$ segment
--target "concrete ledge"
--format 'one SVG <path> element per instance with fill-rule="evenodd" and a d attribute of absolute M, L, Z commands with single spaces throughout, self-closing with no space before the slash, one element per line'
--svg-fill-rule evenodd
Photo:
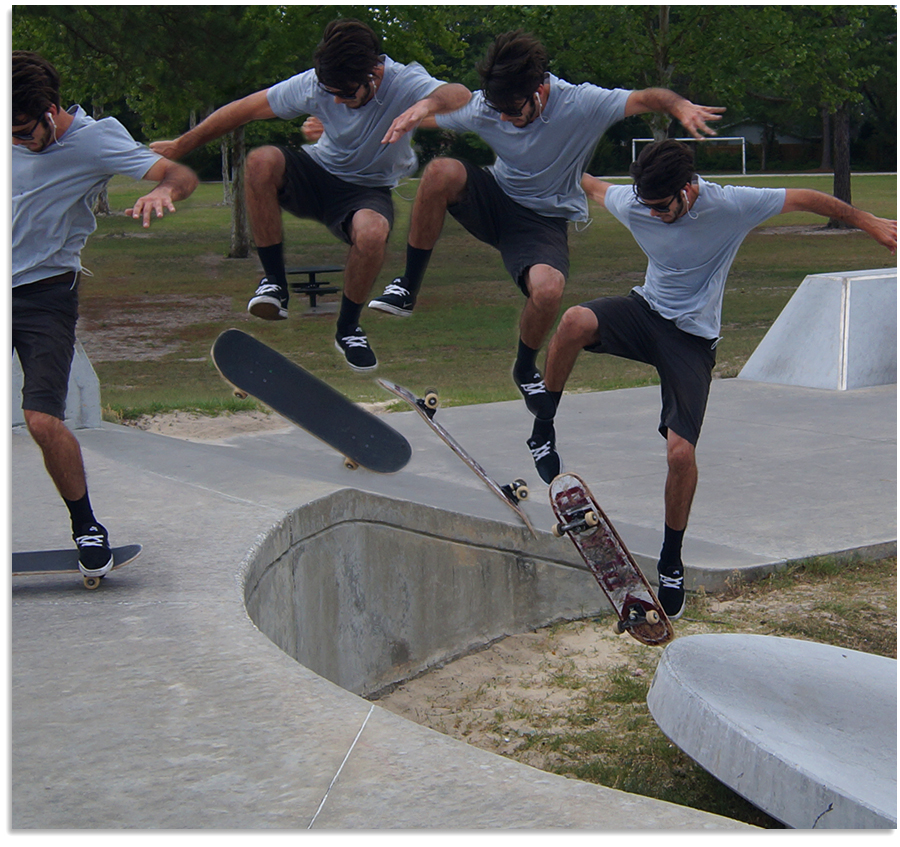
<path fill-rule="evenodd" d="M 745 798 L 788 826 L 806 829 L 896 828 L 897 790 L 896 718 L 897 714 L 897 664 L 895 660 L 807 641 L 752 635 L 697 635 L 676 640 L 664 652 L 647 698 L 651 712 L 664 734 L 708 771 Z"/>
<path fill-rule="evenodd" d="M 294 510 L 253 548 L 243 566 L 244 594 L 249 616 L 264 634 L 304 666 L 353 693 L 371 697 L 434 666 L 483 647 L 507 635 L 524 632 L 563 619 L 568 620 L 609 611 L 607 601 L 571 546 L 545 533 L 535 541 L 525 529 L 346 489 Z"/>

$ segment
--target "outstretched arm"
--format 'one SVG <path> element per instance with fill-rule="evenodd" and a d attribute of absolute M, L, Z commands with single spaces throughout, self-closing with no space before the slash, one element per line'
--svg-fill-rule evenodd
<path fill-rule="evenodd" d="M 159 182 L 152 191 L 138 199 L 132 208 L 127 209 L 125 213 L 135 219 L 142 219 L 144 228 L 150 227 L 151 214 L 155 211 L 157 219 L 164 216 L 164 209 L 171 213 L 176 212 L 174 202 L 188 197 L 198 185 L 198 177 L 189 167 L 164 159 L 157 160 L 144 176 L 145 180 Z"/>
<path fill-rule="evenodd" d="M 582 178 L 581 185 L 585 192 L 588 198 L 599 204 L 605 208 L 605 198 L 607 190 L 612 184 L 585 173 Z"/>
<path fill-rule="evenodd" d="M 455 111 L 466 105 L 472 96 L 470 91 L 460 84 L 448 83 L 440 86 L 427 97 L 417 102 L 394 120 L 383 139 L 381 143 L 393 143 L 399 140 L 407 133 L 413 131 L 426 119 L 438 114 L 443 114 Z"/>
<path fill-rule="evenodd" d="M 828 194 L 810 189 L 787 189 L 782 213 L 801 211 L 813 213 L 829 218 L 834 218 L 867 232 L 871 237 L 884 246 L 892 253 L 896 253 L 897 243 L 897 224 L 895 220 L 880 218 L 846 203 Z"/>
<path fill-rule="evenodd" d="M 150 149 L 168 159 L 177 160 L 193 150 L 226 134 L 241 126 L 256 120 L 270 119 L 276 117 L 268 102 L 266 89 L 230 103 L 217 110 L 191 130 L 174 140 L 154 142 L 150 144 Z"/>
<path fill-rule="evenodd" d="M 668 89 L 655 88 L 632 91 L 626 102 L 625 117 L 651 112 L 660 112 L 668 114 L 680 122 L 685 129 L 697 140 L 702 140 L 705 136 L 714 136 L 718 134 L 707 125 L 707 121 L 719 121 L 725 107 L 708 107 L 695 104 Z"/>

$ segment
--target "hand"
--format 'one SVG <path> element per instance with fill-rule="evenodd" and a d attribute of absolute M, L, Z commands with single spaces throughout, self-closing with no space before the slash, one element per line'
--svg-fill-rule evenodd
<path fill-rule="evenodd" d="M 172 213 L 176 212 L 169 190 L 158 187 L 148 194 L 138 199 L 132 208 L 126 209 L 125 214 L 135 219 L 143 219 L 143 228 L 149 228 L 152 214 L 155 210 L 156 218 L 163 218 L 165 209 Z"/>
<path fill-rule="evenodd" d="M 171 140 L 164 140 L 160 141 L 152 142 L 149 146 L 152 151 L 170 160 L 175 160 L 179 158 L 177 148 L 177 141 Z"/>
<path fill-rule="evenodd" d="M 393 121 L 381 143 L 393 143 L 399 140 L 409 132 L 414 131 L 424 119 L 432 113 L 427 101 L 423 100 L 418 102 L 405 111 Z"/>
<path fill-rule="evenodd" d="M 871 216 L 871 220 L 865 228 L 868 233 L 879 243 L 887 248 L 892 254 L 896 254 L 897 244 L 897 221 Z"/>
<path fill-rule="evenodd" d="M 714 136 L 718 134 L 707 125 L 707 121 L 720 121 L 722 113 L 726 111 L 725 107 L 708 107 L 694 104 L 689 101 L 685 100 L 674 111 L 673 115 L 696 140 L 703 140 L 704 136 Z"/>
<path fill-rule="evenodd" d="M 310 143 L 316 143 L 324 133 L 324 127 L 321 121 L 313 116 L 309 116 L 304 122 L 301 129 L 305 139 Z"/>

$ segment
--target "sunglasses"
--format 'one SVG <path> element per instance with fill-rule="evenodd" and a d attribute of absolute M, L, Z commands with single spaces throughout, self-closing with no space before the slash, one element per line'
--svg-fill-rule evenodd
<path fill-rule="evenodd" d="M 39 125 L 43 124 L 44 118 L 42 117 L 37 119 L 36 119 L 30 130 L 25 131 L 13 132 L 12 137 L 17 140 L 26 141 L 34 140 L 34 135 Z"/>
<path fill-rule="evenodd" d="M 368 81 L 359 84 L 351 90 L 333 89 L 320 82 L 318 84 L 319 88 L 325 93 L 330 96 L 333 96 L 343 100 L 352 100 L 356 98 L 360 89 L 368 84 Z"/>
<path fill-rule="evenodd" d="M 660 214 L 665 214 L 669 212 L 672 205 L 677 199 L 678 195 L 674 195 L 671 201 L 652 203 L 646 202 L 638 197 L 637 200 L 639 204 Z"/>
<path fill-rule="evenodd" d="M 493 111 L 511 118 L 523 117 L 525 107 L 529 101 L 528 101 L 519 108 L 517 109 L 497 106 L 485 100 L 486 105 Z"/>

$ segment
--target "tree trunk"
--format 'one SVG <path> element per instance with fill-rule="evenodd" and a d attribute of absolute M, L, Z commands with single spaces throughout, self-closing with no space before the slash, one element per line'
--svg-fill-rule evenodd
<path fill-rule="evenodd" d="M 232 204 L 233 198 L 233 177 L 230 159 L 230 137 L 227 135 L 222 137 L 220 144 L 221 158 L 221 167 L 223 190 L 223 204 L 227 206 Z"/>
<path fill-rule="evenodd" d="M 109 215 L 112 213 L 109 203 L 108 190 L 105 185 L 96 199 L 92 210 L 94 215 Z M 105 110 L 103 106 L 95 101 L 92 106 L 92 116 L 94 120 L 99 120 L 103 115 Z"/>
<path fill-rule="evenodd" d="M 250 251 L 250 235 L 246 211 L 244 188 L 245 136 L 243 127 L 239 127 L 231 133 L 233 177 L 232 195 L 233 199 L 232 208 L 232 220 L 231 247 L 228 258 L 248 258 Z"/>
<path fill-rule="evenodd" d="M 849 204 L 851 203 L 850 141 L 850 124 L 848 103 L 844 102 L 838 109 L 834 117 L 834 188 L 833 192 L 835 197 Z M 850 225 L 833 218 L 827 223 L 827 228 L 851 229 Z"/>
<path fill-rule="evenodd" d="M 821 162 L 820 166 L 823 171 L 831 171 L 833 168 L 832 149 L 831 126 L 831 117 L 827 107 L 823 107 L 821 111 L 822 123 L 822 145 Z"/>

